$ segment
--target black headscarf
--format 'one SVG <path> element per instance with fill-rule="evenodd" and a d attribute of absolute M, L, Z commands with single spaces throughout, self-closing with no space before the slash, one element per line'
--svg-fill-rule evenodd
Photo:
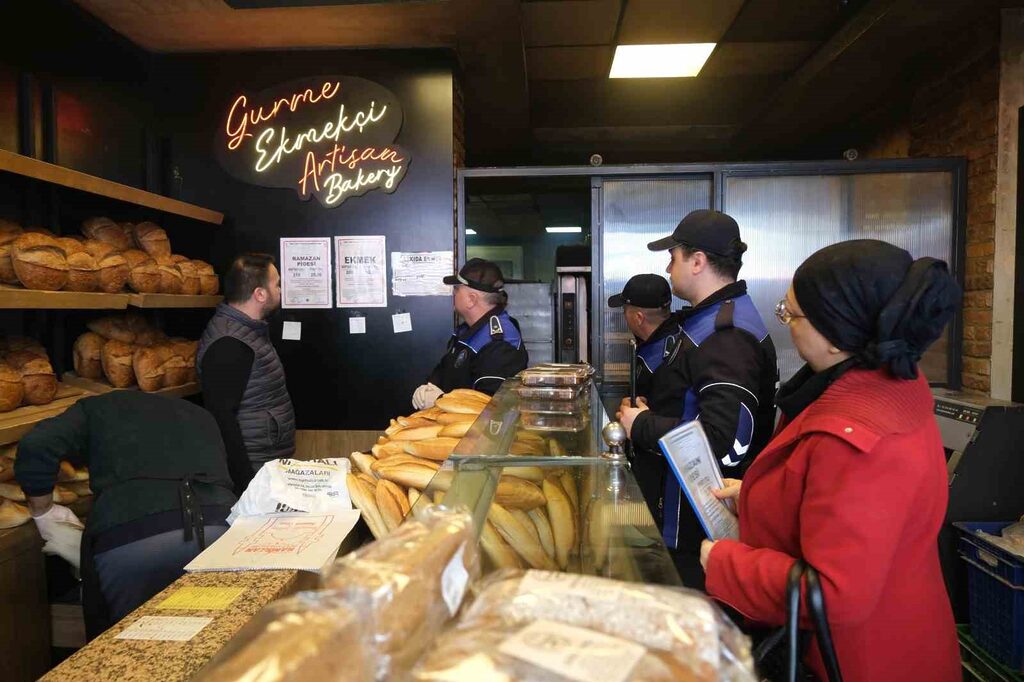
<path fill-rule="evenodd" d="M 885 366 L 896 378 L 911 379 L 917 377 L 917 363 L 926 349 L 939 337 L 959 305 L 961 292 L 943 261 L 932 258 L 913 259 L 905 250 L 879 240 L 852 240 L 825 247 L 810 256 L 796 271 L 792 283 L 797 302 L 810 323 L 837 348 L 852 353 L 858 366 L 874 369 Z"/>

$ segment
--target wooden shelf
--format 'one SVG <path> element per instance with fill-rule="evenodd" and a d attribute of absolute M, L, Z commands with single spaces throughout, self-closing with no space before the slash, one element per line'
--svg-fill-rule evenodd
<path fill-rule="evenodd" d="M 223 296 L 215 295 L 211 296 L 195 295 L 149 294 L 141 294 L 135 293 L 129 295 L 128 305 L 139 308 L 210 308 L 215 307 L 223 300 Z"/>
<path fill-rule="evenodd" d="M 0 444 L 6 444 L 16 442 L 33 428 L 38 422 L 61 413 L 80 399 L 89 395 L 89 391 L 79 386 L 72 385 L 68 382 L 63 382 L 59 385 L 55 399 L 46 405 L 32 406 L 23 406 L 12 411 L 0 414 Z"/>
<path fill-rule="evenodd" d="M 126 309 L 129 303 L 130 295 L 126 293 L 113 294 L 92 292 L 52 291 L 31 290 L 14 286 L 0 285 L 0 309 L 110 309 L 121 310 Z"/>
<path fill-rule="evenodd" d="M 105 197 L 216 225 L 222 224 L 224 217 L 222 213 L 108 180 L 4 150 L 0 150 L 0 170 Z"/>
<path fill-rule="evenodd" d="M 86 391 L 97 394 L 107 393 L 116 390 L 140 390 L 137 385 L 121 389 L 116 388 L 105 382 L 80 377 L 73 372 L 66 372 L 61 379 L 66 384 L 77 387 Z M 151 393 L 170 397 L 186 397 L 201 394 L 201 388 L 197 382 L 190 382 L 179 386 L 162 389 Z"/>

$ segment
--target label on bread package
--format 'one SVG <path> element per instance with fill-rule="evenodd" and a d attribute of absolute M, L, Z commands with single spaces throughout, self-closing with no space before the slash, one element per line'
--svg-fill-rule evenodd
<path fill-rule="evenodd" d="M 564 679 L 576 682 L 590 682 L 597 679 L 606 682 L 625 682 L 633 669 L 646 652 L 646 648 L 634 642 L 586 629 L 546 620 L 538 620 L 526 626 L 505 640 L 498 648 L 501 653 L 554 673 Z"/>
<path fill-rule="evenodd" d="M 268 514 L 300 512 L 320 514 L 353 509 L 346 480 L 350 468 L 348 458 L 330 458 L 304 461 L 289 459 L 281 459 L 268 462 L 263 465 L 233 508 L 228 522 L 242 516 L 259 516 Z"/>
<path fill-rule="evenodd" d="M 464 596 L 469 576 L 464 564 L 464 557 L 465 543 L 458 549 L 442 573 L 441 580 L 442 596 L 452 616 L 457 612 Z"/>

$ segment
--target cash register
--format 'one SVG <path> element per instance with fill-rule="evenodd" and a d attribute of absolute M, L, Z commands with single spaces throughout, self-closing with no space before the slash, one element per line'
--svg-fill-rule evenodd
<path fill-rule="evenodd" d="M 939 538 L 940 559 L 957 622 L 967 622 L 966 564 L 957 555 L 958 532 L 951 524 L 958 521 L 1010 521 L 1021 517 L 1024 511 L 1024 405 L 941 389 L 934 389 L 935 412 L 947 459 L 949 498 L 946 520 Z"/>

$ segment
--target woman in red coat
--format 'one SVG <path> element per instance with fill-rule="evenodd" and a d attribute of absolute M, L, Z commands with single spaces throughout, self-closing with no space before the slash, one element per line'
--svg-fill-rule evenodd
<path fill-rule="evenodd" d="M 775 436 L 749 468 L 741 486 L 733 481 L 719 496 L 739 495 L 740 538 L 701 545 L 708 593 L 756 622 L 780 626 L 785 620 L 785 585 L 788 571 L 796 559 L 803 559 L 819 572 L 838 659 L 846 682 L 953 682 L 961 679 L 955 626 L 938 559 L 937 538 L 947 506 L 946 466 L 928 385 L 915 366 L 924 350 L 939 337 L 959 302 L 959 290 L 941 261 L 913 258 L 900 248 L 874 240 L 856 240 L 827 247 L 814 254 L 797 270 L 791 287 L 776 312 L 806 364 L 779 392 L 778 404 L 783 416 Z M 826 679 L 817 646 L 812 641 L 804 661 L 820 679 Z M 810 629 L 805 610 L 801 627 Z"/>

